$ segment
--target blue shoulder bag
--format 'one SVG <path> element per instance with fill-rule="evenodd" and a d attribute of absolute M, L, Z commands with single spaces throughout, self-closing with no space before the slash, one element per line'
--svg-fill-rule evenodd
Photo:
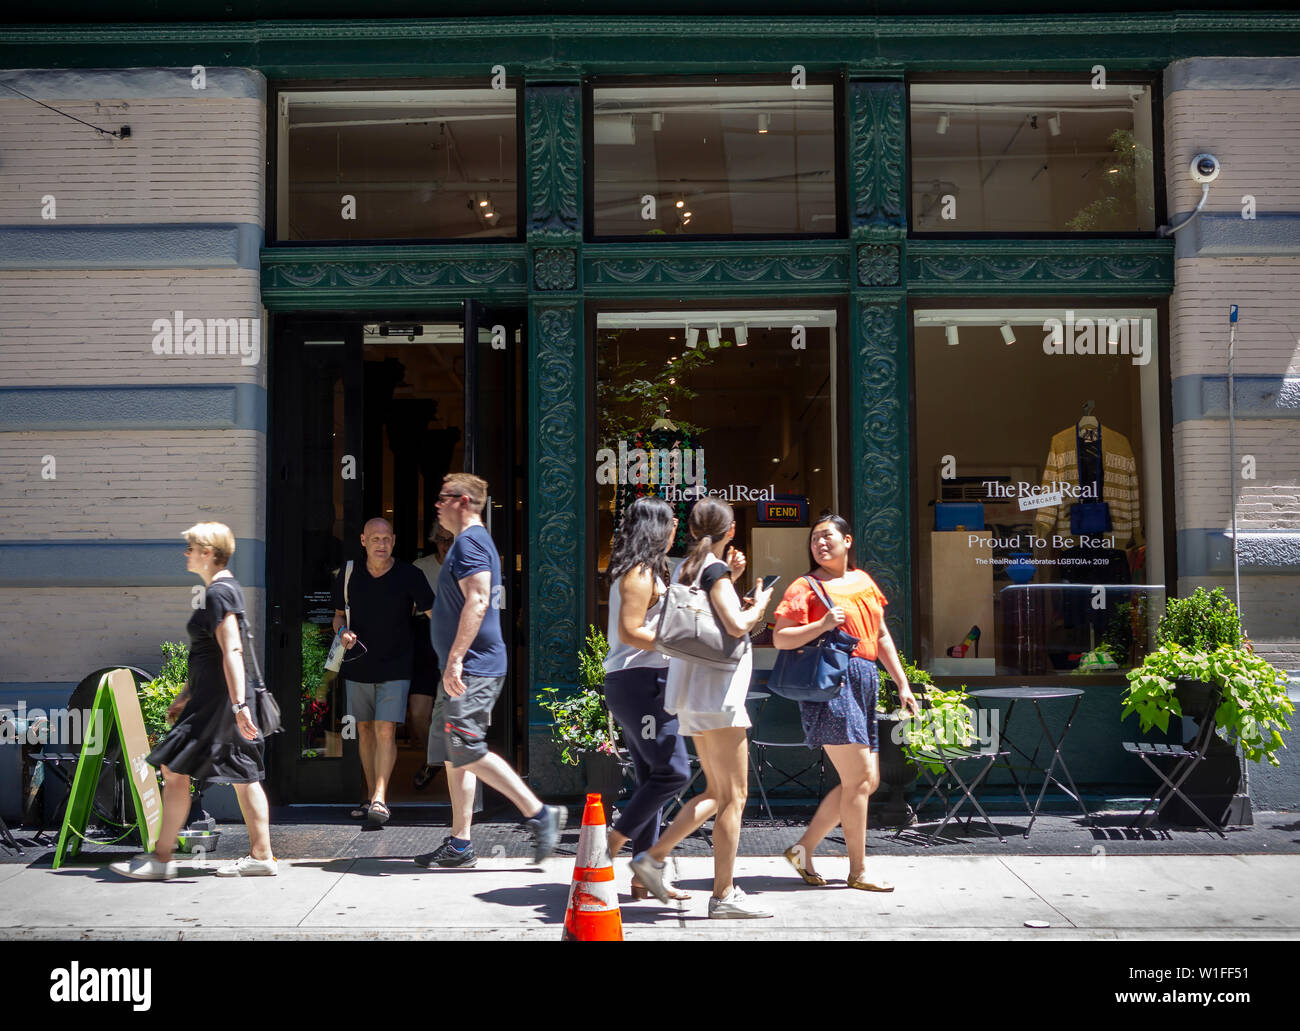
<path fill-rule="evenodd" d="M 780 651 L 769 678 L 768 687 L 773 694 L 796 701 L 809 702 L 828 702 L 839 695 L 851 657 L 860 640 L 836 626 L 800 648 Z M 810 585 L 828 611 L 835 606 L 816 578 L 807 575 Z"/>

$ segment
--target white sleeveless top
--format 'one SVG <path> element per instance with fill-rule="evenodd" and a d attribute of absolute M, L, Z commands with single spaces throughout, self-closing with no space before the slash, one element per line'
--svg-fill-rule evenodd
<path fill-rule="evenodd" d="M 635 668 L 662 668 L 668 664 L 668 657 L 660 652 L 643 650 L 622 642 L 619 636 L 619 628 L 621 609 L 621 587 L 622 574 L 612 582 L 610 590 L 607 636 L 609 651 L 602 667 L 609 673 Z M 656 576 L 655 583 L 657 597 L 653 605 L 649 607 L 642 625 L 653 628 L 657 623 L 661 613 L 666 585 Z"/>

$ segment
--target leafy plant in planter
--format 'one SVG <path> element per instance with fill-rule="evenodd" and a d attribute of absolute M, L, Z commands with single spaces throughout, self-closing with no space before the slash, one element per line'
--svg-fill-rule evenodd
<path fill-rule="evenodd" d="M 319 624 L 303 622 L 301 632 L 301 678 L 300 717 L 303 743 L 323 737 L 325 720 L 329 710 L 329 705 L 324 688 L 326 674 L 325 667 L 332 638 L 326 636 Z M 304 751 L 311 751 L 314 757 L 319 754 L 317 750 L 309 747 Z"/>
<path fill-rule="evenodd" d="M 606 708 L 603 693 L 604 674 L 603 661 L 608 652 L 608 644 L 603 634 L 593 625 L 588 632 L 585 648 L 578 656 L 579 686 L 576 691 L 567 693 L 555 688 L 545 688 L 537 696 L 540 707 L 552 716 L 552 737 L 564 764 L 578 766 L 584 754 L 593 753 L 616 757 L 618 741 L 617 730 Z"/>
<path fill-rule="evenodd" d="M 137 692 L 149 744 L 151 749 L 171 725 L 166 713 L 184 688 L 188 680 L 189 648 L 182 642 L 163 642 L 161 646 L 164 661 L 157 675 L 151 680 L 138 686 Z"/>
<path fill-rule="evenodd" d="M 1156 630 L 1157 649 L 1146 656 L 1142 664 L 1128 674 L 1129 686 L 1123 697 L 1122 719 L 1136 713 L 1143 731 L 1156 727 L 1167 732 L 1170 715 L 1183 717 L 1192 681 L 1221 690 L 1219 705 L 1212 715 L 1221 738 L 1240 744 L 1245 759 L 1280 766 L 1276 753 L 1284 744 L 1280 731 L 1291 729 L 1285 717 L 1295 711 L 1287 695 L 1288 677 L 1252 651 L 1242 630 L 1236 608 L 1220 587 L 1209 593 L 1199 587 L 1189 599 L 1170 599 Z"/>

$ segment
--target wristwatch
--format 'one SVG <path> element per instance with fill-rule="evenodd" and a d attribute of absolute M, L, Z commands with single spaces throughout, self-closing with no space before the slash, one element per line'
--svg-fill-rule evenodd
<path fill-rule="evenodd" d="M 242 703 L 233 703 L 231 707 L 232 709 L 232 713 L 236 715 L 242 710 L 247 710 L 248 706 L 246 702 Z"/>

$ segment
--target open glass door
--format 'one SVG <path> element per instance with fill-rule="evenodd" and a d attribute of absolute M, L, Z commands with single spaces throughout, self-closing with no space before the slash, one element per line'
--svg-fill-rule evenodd
<path fill-rule="evenodd" d="M 465 469 L 488 480 L 492 497 L 484 515 L 502 558 L 503 590 L 494 601 L 510 654 L 510 675 L 489 736 L 492 748 L 522 769 L 526 698 L 516 686 L 526 682 L 525 629 L 520 610 L 524 557 L 521 519 L 523 312 L 485 309 L 470 302 L 463 313 L 355 316 L 339 321 L 288 319 L 277 323 L 272 406 L 271 595 L 273 626 L 269 655 L 288 732 L 276 742 L 273 776 L 277 802 L 355 804 L 363 783 L 342 680 L 322 668 L 331 637 L 333 580 L 344 561 L 365 561 L 358 537 L 366 520 L 381 515 L 394 526 L 396 558 L 432 570 L 437 497 L 444 474 Z M 398 754 L 387 797 L 398 805 L 447 800 L 442 778 L 418 790 L 413 778 L 423 764 L 428 712 L 412 704 L 406 725 L 398 730 Z M 427 620 L 416 620 L 415 633 L 427 640 Z"/>

